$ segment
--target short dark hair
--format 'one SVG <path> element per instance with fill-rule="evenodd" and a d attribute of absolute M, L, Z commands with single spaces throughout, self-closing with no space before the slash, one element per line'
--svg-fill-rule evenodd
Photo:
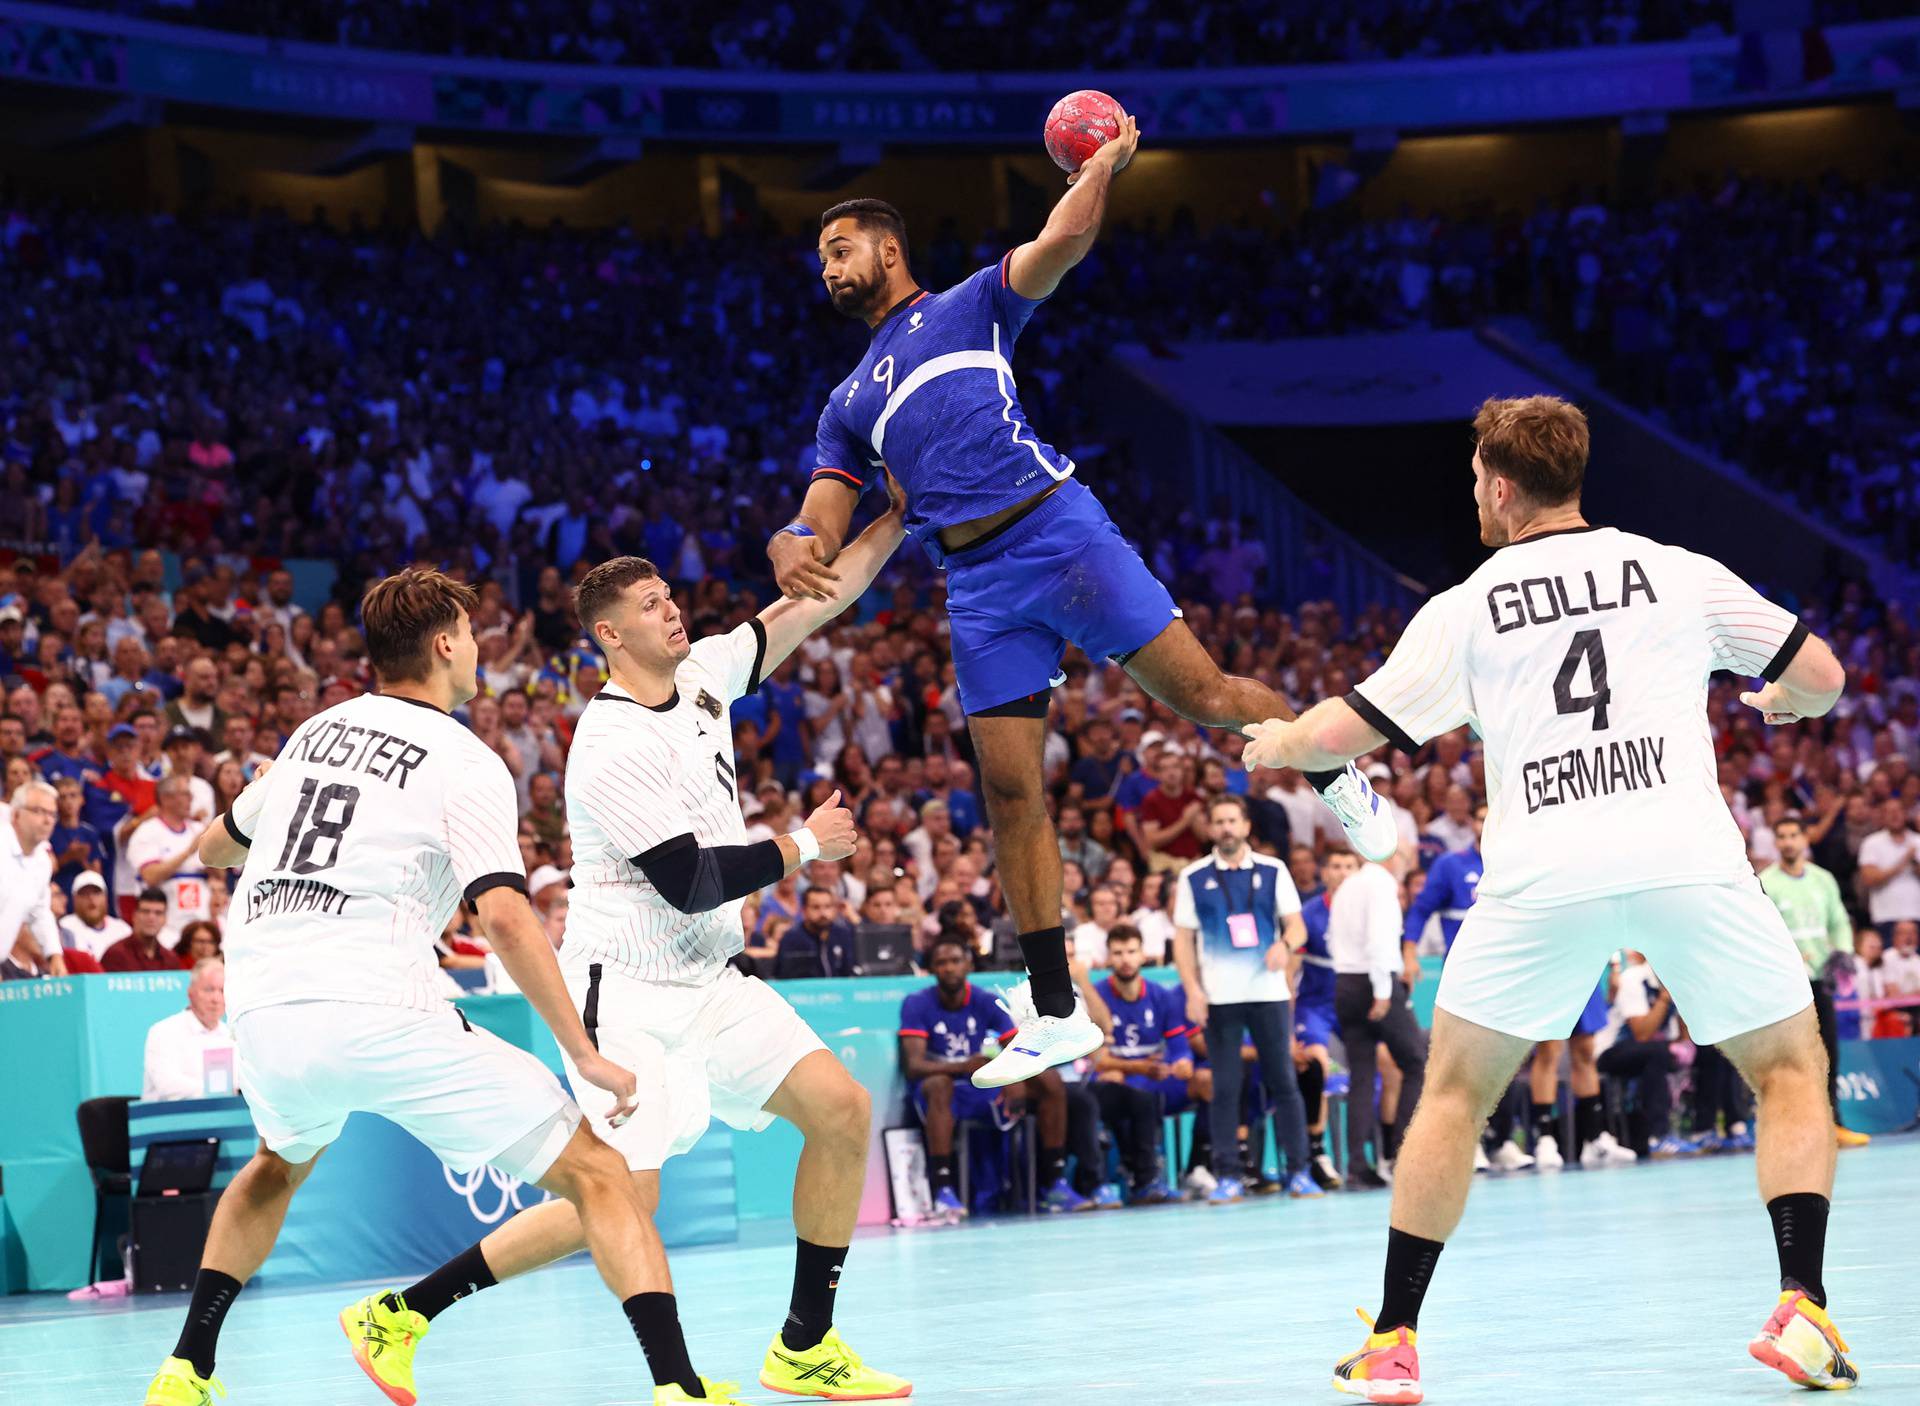
<path fill-rule="evenodd" d="M 136 907 L 151 904 L 167 906 L 169 901 L 165 891 L 156 887 L 147 887 L 139 893 L 136 903 Z"/>
<path fill-rule="evenodd" d="M 1805 824 L 1800 814 L 1790 813 L 1783 816 L 1773 824 L 1772 829 L 1777 833 L 1784 827 L 1790 826 L 1804 830 Z"/>
<path fill-rule="evenodd" d="M 1115 943 L 1130 941 L 1138 942 L 1142 940 L 1138 928 L 1128 922 L 1117 923 L 1109 930 L 1106 940 L 1108 946 L 1112 947 Z"/>
<path fill-rule="evenodd" d="M 574 604 L 582 631 L 590 636 L 594 625 L 606 616 L 613 603 L 626 588 L 639 581 L 659 578 L 660 573 L 652 562 L 644 558 L 628 555 L 614 558 L 589 570 L 574 589 Z"/>
<path fill-rule="evenodd" d="M 1517 398 L 1490 398 L 1483 402 L 1472 423 L 1479 456 L 1486 469 L 1510 480 L 1528 500 L 1541 506 L 1556 506 L 1579 501 L 1590 445 L 1588 423 L 1581 409 L 1560 397 L 1537 395 Z"/>
<path fill-rule="evenodd" d="M 1230 793 L 1222 793 L 1212 799 L 1209 803 L 1207 812 L 1209 817 L 1221 806 L 1230 806 L 1238 810 L 1243 817 L 1251 821 L 1251 809 L 1246 799 L 1242 796 Z"/>
<path fill-rule="evenodd" d="M 822 231 L 837 219 L 853 218 L 862 229 L 878 230 L 895 238 L 899 245 L 903 263 L 908 260 L 908 239 L 905 221 L 899 210 L 888 202 L 875 198 L 854 198 L 835 204 L 822 213 L 820 224 Z"/>
<path fill-rule="evenodd" d="M 972 949 L 968 942 L 959 937 L 944 931 L 930 943 L 927 949 L 927 957 L 929 965 L 942 947 L 951 947 L 957 950 L 964 956 L 971 959 Z"/>
<path fill-rule="evenodd" d="M 361 598 L 360 613 L 369 661 L 381 682 L 423 681 L 430 670 L 430 642 L 435 635 L 454 627 L 462 613 L 471 611 L 478 603 L 477 593 L 469 586 L 432 568 L 410 567 L 372 584 Z M 275 689 L 276 703 L 291 685 Z"/>

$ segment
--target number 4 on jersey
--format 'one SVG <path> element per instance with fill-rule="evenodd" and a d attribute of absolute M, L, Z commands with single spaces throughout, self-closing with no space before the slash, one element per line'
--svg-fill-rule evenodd
<path fill-rule="evenodd" d="M 1612 696 L 1608 681 L 1607 663 L 1601 633 L 1598 629 L 1584 629 L 1576 632 L 1554 680 L 1554 694 L 1557 713 L 1565 715 L 1591 710 L 1594 714 L 1592 728 L 1597 731 L 1608 728 L 1608 705 Z M 1592 690 L 1589 694 L 1577 696 L 1572 692 L 1575 675 L 1583 658 L 1587 665 Z"/>

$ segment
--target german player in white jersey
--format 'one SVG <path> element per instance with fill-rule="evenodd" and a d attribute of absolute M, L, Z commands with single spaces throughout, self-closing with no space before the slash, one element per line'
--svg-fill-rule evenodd
<path fill-rule="evenodd" d="M 361 602 L 368 655 L 382 689 L 311 717 L 201 841 L 198 857 L 210 867 L 240 867 L 227 933 L 228 999 L 241 1088 L 263 1143 L 218 1202 L 180 1341 L 146 1392 L 147 1406 L 207 1406 L 222 1389 L 212 1378 L 217 1337 L 231 1302 L 271 1251 L 291 1199 L 353 1111 L 375 1112 L 405 1128 L 460 1172 L 489 1165 L 560 1195 L 577 1210 L 602 1277 L 623 1304 L 649 1358 L 686 1358 L 662 1247 L 617 1154 L 583 1125 L 578 1108 L 538 1059 L 469 1024 L 437 991 L 433 942 L 463 898 L 473 903 L 498 955 L 573 1062 L 577 1088 L 593 1087 L 621 1121 L 634 1109 L 635 1076 L 594 1049 L 527 898 L 512 780 L 502 761 L 448 714 L 476 693 L 477 648 L 470 627 L 474 591 L 436 571 L 411 569 L 372 585 Z M 411 1355 L 426 1321 L 404 1306 L 369 1295 L 340 1316 L 360 1365 L 397 1406 L 412 1406 Z M 676 1402 L 703 1394 L 698 1379 L 655 1397 Z"/>
<path fill-rule="evenodd" d="M 1579 503 L 1589 449 L 1586 419 L 1574 405 L 1545 396 L 1486 402 L 1475 419 L 1474 494 L 1484 544 L 1498 549 L 1466 582 L 1433 598 L 1418 612 L 1385 664 L 1344 699 L 1326 700 L 1298 719 L 1257 725 L 1245 765 L 1328 769 L 1390 742 L 1408 752 L 1465 722 L 1483 738 L 1490 797 L 1479 896 L 1454 943 L 1440 984 L 1424 1092 L 1397 1161 L 1383 1305 L 1364 1348 L 1337 1366 L 1334 1386 L 1377 1402 L 1421 1401 L 1415 1341 L 1418 1311 L 1434 1264 L 1465 1205 L 1480 1128 L 1534 1041 L 1566 1038 L 1614 949 L 1631 946 L 1647 954 L 1699 1043 L 1720 1045 L 1759 1095 L 1758 1180 L 1774 1224 L 1783 1292 L 1750 1352 L 1804 1387 L 1847 1388 L 1858 1377 L 1825 1310 L 1822 1259 L 1835 1153 L 1812 991 L 1789 933 L 1755 878 L 1719 789 L 1705 705 L 1709 673 L 1720 669 L 1766 682 L 1740 697 L 1773 724 L 1824 715 L 1840 697 L 1845 673 L 1826 644 L 1716 561 L 1584 520 Z"/>
<path fill-rule="evenodd" d="M 767 985 L 728 964 L 743 947 L 743 900 L 815 858 L 846 858 L 857 839 L 852 817 L 835 795 L 795 833 L 748 844 L 733 767 L 729 705 L 754 690 L 809 634 L 858 600 L 904 537 L 905 501 L 890 480 L 891 506 L 838 557 L 839 584 L 827 599 L 783 599 L 729 633 L 690 642 L 665 580 L 642 558 L 619 557 L 587 572 L 574 594 L 579 621 L 607 656 L 609 681 L 589 704 L 575 732 L 564 788 L 575 863 L 562 967 L 587 1029 L 601 1051 L 637 1071 L 639 1114 L 622 1128 L 608 1124 L 614 1101 L 583 1087 L 580 1100 L 596 1130 L 624 1156 L 644 1205 L 658 1209 L 662 1163 L 692 1148 L 715 1115 L 740 1130 L 758 1130 L 783 1117 L 805 1137 L 793 1193 L 797 1265 L 788 1316 L 766 1351 L 759 1382 L 780 1393 L 848 1401 L 906 1397 L 910 1383 L 864 1364 L 833 1328 L 834 1296 L 858 1214 L 868 1159 L 870 1097 L 791 1007 Z M 525 1272 L 577 1251 L 582 1229 L 572 1207 L 557 1201 L 523 1211 L 474 1247 L 497 1280 Z"/>

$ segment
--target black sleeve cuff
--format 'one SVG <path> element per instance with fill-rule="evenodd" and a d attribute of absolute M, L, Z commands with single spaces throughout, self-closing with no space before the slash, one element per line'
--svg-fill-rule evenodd
<path fill-rule="evenodd" d="M 475 903 L 480 896 L 496 888 L 508 888 L 524 897 L 528 894 L 527 880 L 524 874 L 507 871 L 502 871 L 481 876 L 466 886 L 464 897 L 468 903 Z"/>
<path fill-rule="evenodd" d="M 748 623 L 752 629 L 756 640 L 756 652 L 753 664 L 744 693 L 752 693 L 758 691 L 762 683 L 762 671 L 765 661 L 768 640 L 765 625 L 757 615 L 749 619 Z"/>
<path fill-rule="evenodd" d="M 1417 751 L 1418 746 L 1404 730 L 1375 705 L 1356 690 L 1351 690 L 1343 700 L 1371 726 L 1386 737 L 1392 745 L 1404 753 L 1411 755 Z"/>
<path fill-rule="evenodd" d="M 1778 682 L 1811 633 L 1804 621 L 1796 621 L 1795 626 L 1774 657 L 1762 672 L 1763 679 L 1768 683 Z"/>
<path fill-rule="evenodd" d="M 657 845 L 630 858 L 629 862 L 635 866 L 643 868 L 649 863 L 671 855 L 678 851 L 697 847 L 696 838 L 690 831 L 675 836 Z"/>
<path fill-rule="evenodd" d="M 222 823 L 230 837 L 242 847 L 251 849 L 251 841 L 249 837 L 240 832 L 235 823 L 230 810 L 222 815 Z"/>

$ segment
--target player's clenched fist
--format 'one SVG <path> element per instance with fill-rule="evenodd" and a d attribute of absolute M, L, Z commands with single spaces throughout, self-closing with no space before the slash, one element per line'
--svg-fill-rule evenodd
<path fill-rule="evenodd" d="M 616 1127 L 622 1126 L 635 1111 L 637 1080 L 632 1072 L 593 1051 L 583 1053 L 574 1063 L 584 1081 L 615 1095 L 617 1102 L 609 1117 L 610 1123 Z"/>
<path fill-rule="evenodd" d="M 856 847 L 857 833 L 852 812 L 841 804 L 841 792 L 836 790 L 829 799 L 806 820 L 806 828 L 813 833 L 820 846 L 820 858 L 832 860 L 846 859 L 852 855 Z"/>
<path fill-rule="evenodd" d="M 774 536 L 768 547 L 769 560 L 782 595 L 796 599 L 830 600 L 834 597 L 839 578 L 826 561 L 825 545 L 820 538 L 811 534 L 799 535 L 794 532 L 782 532 Z"/>

